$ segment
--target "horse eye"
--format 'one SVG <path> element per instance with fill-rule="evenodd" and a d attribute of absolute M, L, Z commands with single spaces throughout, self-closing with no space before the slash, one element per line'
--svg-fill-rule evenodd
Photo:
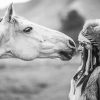
<path fill-rule="evenodd" d="M 27 27 L 22 31 L 26 33 L 27 33 L 31 31 L 32 29 L 32 27 Z"/>

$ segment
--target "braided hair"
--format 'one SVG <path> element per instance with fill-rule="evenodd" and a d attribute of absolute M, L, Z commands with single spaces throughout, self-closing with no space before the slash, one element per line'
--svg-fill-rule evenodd
<path fill-rule="evenodd" d="M 84 51 L 83 49 L 81 56 L 82 54 L 82 63 L 83 61 L 81 69 L 77 72 L 73 78 L 76 82 L 77 83 L 76 85 L 77 87 L 81 85 L 82 84 L 81 94 L 82 93 L 83 93 L 85 89 L 87 83 L 91 74 L 94 70 L 94 69 L 100 65 L 99 55 L 100 47 L 100 20 L 89 20 L 89 21 L 84 24 L 86 25 L 84 25 L 82 30 L 79 34 L 78 39 L 81 44 L 78 45 L 84 44 L 83 47 Z"/>

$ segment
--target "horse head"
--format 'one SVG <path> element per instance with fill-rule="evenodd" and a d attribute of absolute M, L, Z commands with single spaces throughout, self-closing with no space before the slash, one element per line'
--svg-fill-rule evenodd
<path fill-rule="evenodd" d="M 73 39 L 66 35 L 62 33 L 45 27 L 31 22 L 27 20 L 24 18 L 17 16 L 16 15 L 13 10 L 12 4 L 11 3 L 7 10 L 3 18 L 1 18 L 0 23 L 0 58 L 16 58 L 24 60 L 32 60 L 36 58 L 59 58 L 63 60 L 70 60 L 74 54 L 76 50 L 76 47 L 74 42 Z"/>

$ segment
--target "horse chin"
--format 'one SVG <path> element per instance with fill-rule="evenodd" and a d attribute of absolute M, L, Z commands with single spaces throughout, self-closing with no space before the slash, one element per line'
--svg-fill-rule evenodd
<path fill-rule="evenodd" d="M 0 59 L 4 59 L 11 58 L 16 58 L 14 55 L 10 54 L 4 54 L 0 56 Z"/>
<path fill-rule="evenodd" d="M 60 59 L 64 61 L 68 61 L 72 59 L 73 55 L 73 53 L 69 53 L 65 51 L 61 51 L 59 52 L 60 56 Z"/>
<path fill-rule="evenodd" d="M 59 58 L 63 61 L 68 61 L 72 59 L 72 57 L 70 58 L 64 57 Z"/>

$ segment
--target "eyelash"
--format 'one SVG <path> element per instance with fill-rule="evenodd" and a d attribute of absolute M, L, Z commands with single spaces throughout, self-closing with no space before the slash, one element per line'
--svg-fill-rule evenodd
<path fill-rule="evenodd" d="M 32 30 L 32 27 L 26 27 L 23 31 L 23 32 L 28 33 Z"/>

